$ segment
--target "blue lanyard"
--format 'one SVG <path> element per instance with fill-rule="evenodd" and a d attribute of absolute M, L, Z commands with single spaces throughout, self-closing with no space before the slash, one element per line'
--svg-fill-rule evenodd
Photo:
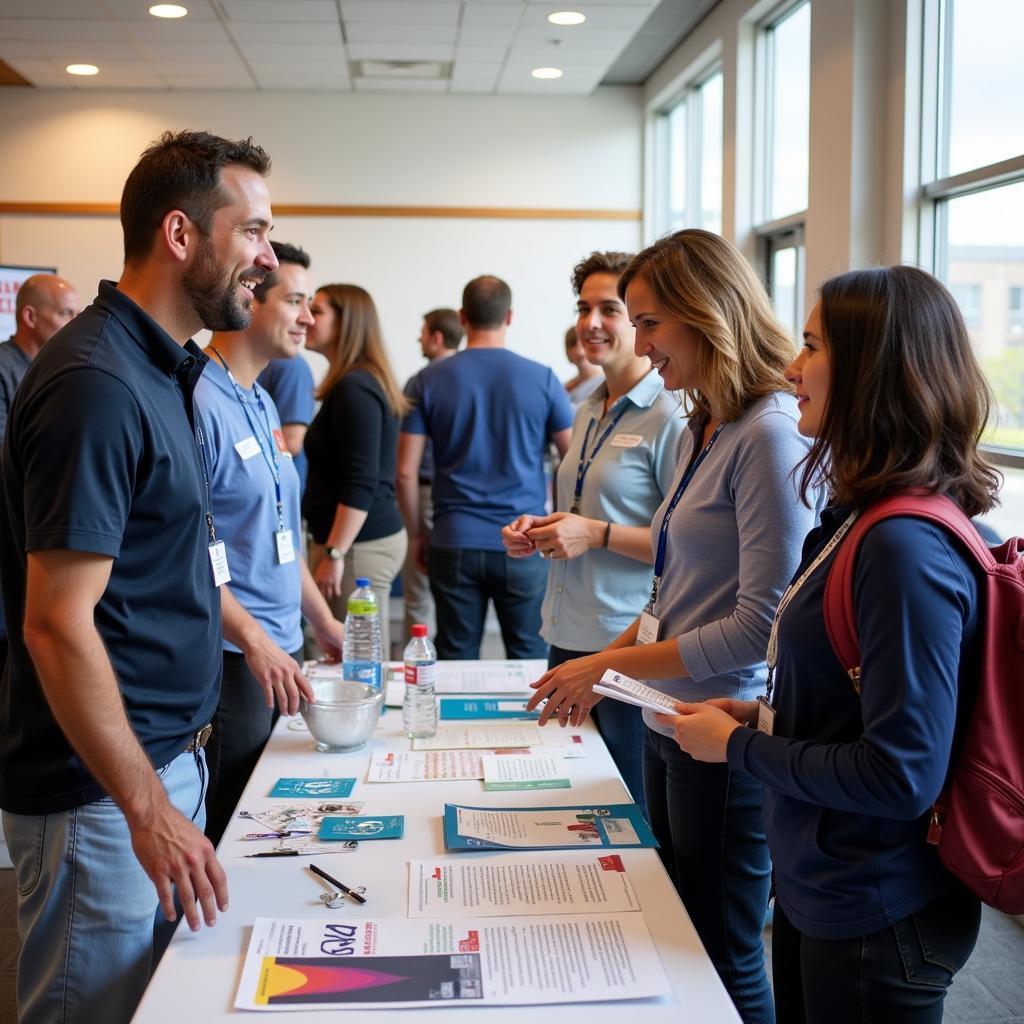
<path fill-rule="evenodd" d="M 671 518 L 683 494 L 697 470 L 711 450 L 724 426 L 724 423 L 720 423 L 705 446 L 689 466 L 681 479 L 665 512 L 659 533 L 658 546 L 656 555 L 651 595 L 647 610 L 652 613 L 656 603 L 666 557 L 668 530 Z"/>
<path fill-rule="evenodd" d="M 217 543 L 211 498 L 210 483 L 210 473 L 206 447 L 205 436 L 198 415 L 195 422 L 195 438 L 200 456 L 201 468 L 202 468 L 206 499 L 204 516 L 207 524 L 209 537 L 211 546 Z"/>
<path fill-rule="evenodd" d="M 591 418 L 584 439 L 577 472 L 574 497 L 570 511 L 573 515 L 579 513 L 583 484 L 586 476 L 591 466 L 602 447 L 628 408 L 629 400 L 624 398 L 620 408 L 605 431 L 597 441 L 588 459 L 586 454 L 593 428 L 598 424 L 598 420 Z"/>
<path fill-rule="evenodd" d="M 263 457 L 271 472 L 274 481 L 279 532 L 284 531 L 285 525 L 280 474 L 280 466 L 273 437 L 273 430 L 261 392 L 255 381 L 253 385 L 253 394 L 266 426 L 266 440 L 258 423 L 253 417 L 243 391 L 231 372 L 223 355 L 211 344 L 210 348 L 223 366 L 260 448 Z"/>

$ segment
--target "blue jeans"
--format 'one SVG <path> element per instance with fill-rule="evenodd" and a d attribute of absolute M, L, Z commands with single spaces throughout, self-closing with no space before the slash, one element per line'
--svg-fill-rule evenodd
<path fill-rule="evenodd" d="M 674 740 L 647 728 L 644 769 L 649 821 L 660 846 L 659 854 L 722 981 L 746 1024 L 771 1024 L 775 1018 L 771 992 L 765 968 L 762 933 L 765 921 L 770 881 L 770 859 L 763 829 L 760 784 L 745 772 L 732 772 L 726 764 L 709 764 L 696 761 L 680 749 Z"/>
<path fill-rule="evenodd" d="M 428 550 L 428 573 L 437 613 L 437 654 L 441 660 L 478 660 L 489 599 L 493 600 L 508 659 L 545 659 L 549 650 L 540 635 L 541 609 L 548 573 L 546 563 L 537 558 L 510 559 L 503 551 L 440 548 L 431 546 Z"/>
<path fill-rule="evenodd" d="M 887 928 L 865 936 L 836 940 L 814 939 L 799 932 L 776 903 L 772 932 L 773 976 L 779 1019 L 787 1024 L 861 1024 L 865 1021 L 898 1021 L 902 1024 L 942 1024 L 944 997 L 955 973 L 965 964 L 975 946 L 980 926 L 980 901 L 952 878 L 950 887 L 925 906 Z"/>
<path fill-rule="evenodd" d="M 159 910 L 156 889 L 134 855 L 125 817 L 110 797 L 71 810 L 44 815 L 3 814 L 3 826 L 15 869 L 19 900 L 18 928 L 22 943 L 16 984 L 19 1024 L 128 1024 L 150 977 L 156 928 L 165 933 L 172 929 Z M 202 829 L 204 824 L 205 764 L 203 752 L 181 754 L 158 772 L 172 805 Z"/>
<path fill-rule="evenodd" d="M 616 700 L 606 699 L 593 707 L 591 715 L 634 801 L 646 818 L 647 810 L 643 779 L 643 765 L 645 737 L 647 730 L 639 708 Z M 548 667 L 553 668 L 575 658 L 584 657 L 593 652 L 571 651 L 552 645 L 548 657 Z"/>

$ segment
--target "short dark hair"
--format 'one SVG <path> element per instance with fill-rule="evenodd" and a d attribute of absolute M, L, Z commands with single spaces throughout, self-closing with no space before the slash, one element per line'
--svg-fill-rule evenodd
<path fill-rule="evenodd" d="M 300 266 L 305 269 L 309 269 L 310 263 L 310 257 L 302 248 L 288 243 L 272 240 L 271 245 L 279 264 L 289 263 Z M 277 272 L 270 272 L 263 279 L 253 290 L 254 298 L 261 303 L 265 301 L 266 295 L 278 282 Z"/>
<path fill-rule="evenodd" d="M 511 290 L 503 280 L 493 275 L 482 275 L 472 280 L 465 286 L 462 297 L 462 310 L 469 327 L 476 329 L 494 329 L 503 325 L 511 309 Z"/>
<path fill-rule="evenodd" d="M 462 340 L 464 333 L 457 310 L 447 308 L 439 308 L 430 311 L 424 315 L 423 319 L 429 333 L 441 332 L 444 348 L 451 350 L 457 350 Z"/>
<path fill-rule="evenodd" d="M 164 218 L 170 210 L 181 209 L 204 233 L 208 235 L 214 212 L 226 202 L 220 184 L 220 175 L 223 168 L 232 164 L 247 167 L 264 176 L 270 172 L 269 155 L 251 140 L 230 141 L 206 132 L 186 130 L 177 132 L 166 132 L 145 150 L 126 180 L 121 197 L 120 214 L 124 237 L 125 264 L 137 264 L 151 253 L 155 234 Z"/>
<path fill-rule="evenodd" d="M 991 407 L 990 391 L 976 359 L 961 312 L 949 291 L 933 275 L 911 266 L 889 266 L 846 272 L 825 282 L 820 289 L 823 340 L 831 362 L 831 384 L 817 439 L 802 464 L 801 486 L 805 502 L 811 486 L 824 477 L 840 504 L 862 509 L 887 495 L 913 488 L 948 494 L 970 517 L 989 510 L 995 504 L 1000 478 L 978 449 Z"/>
<path fill-rule="evenodd" d="M 574 267 L 571 280 L 574 293 L 578 296 L 587 278 L 596 273 L 607 273 L 620 278 L 633 256 L 627 253 L 612 251 L 603 252 L 595 251 Z"/>

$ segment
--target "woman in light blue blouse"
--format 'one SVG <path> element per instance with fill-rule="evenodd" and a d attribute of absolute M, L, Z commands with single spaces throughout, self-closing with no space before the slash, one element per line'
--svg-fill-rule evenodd
<path fill-rule="evenodd" d="M 630 624 L 650 591 L 653 559 L 648 528 L 653 514 L 661 503 L 674 474 L 679 441 L 684 427 L 677 398 L 666 390 L 647 357 L 634 354 L 634 332 L 616 287 L 631 256 L 623 253 L 595 252 L 574 269 L 573 284 L 577 297 L 577 332 L 589 361 L 604 370 L 604 378 L 578 408 L 569 447 L 556 476 L 556 512 L 546 517 L 521 516 L 502 533 L 510 557 L 538 556 L 552 559 L 542 613 L 542 636 L 550 644 L 549 667 L 603 649 Z M 638 708 L 609 701 L 595 712 L 595 721 L 635 801 L 646 811 L 642 777 L 642 757 L 645 728 Z"/>

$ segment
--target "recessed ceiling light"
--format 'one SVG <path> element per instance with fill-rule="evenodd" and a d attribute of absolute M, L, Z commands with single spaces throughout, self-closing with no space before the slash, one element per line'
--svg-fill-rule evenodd
<path fill-rule="evenodd" d="M 96 65 L 90 64 L 71 64 L 66 67 L 66 72 L 70 74 L 82 76 L 92 76 L 98 74 L 99 69 Z"/>
<path fill-rule="evenodd" d="M 184 17 L 188 14 L 187 8 L 177 4 L 156 4 L 149 7 L 149 12 L 152 16 L 161 18 L 174 19 Z"/>
<path fill-rule="evenodd" d="M 586 21 L 586 17 L 583 13 L 576 11 L 560 11 L 549 14 L 547 19 L 550 23 L 561 26 L 573 26 L 581 24 Z"/>
<path fill-rule="evenodd" d="M 557 79 L 562 77 L 563 73 L 562 69 L 553 67 L 539 67 L 532 70 L 531 75 L 537 79 Z"/>

